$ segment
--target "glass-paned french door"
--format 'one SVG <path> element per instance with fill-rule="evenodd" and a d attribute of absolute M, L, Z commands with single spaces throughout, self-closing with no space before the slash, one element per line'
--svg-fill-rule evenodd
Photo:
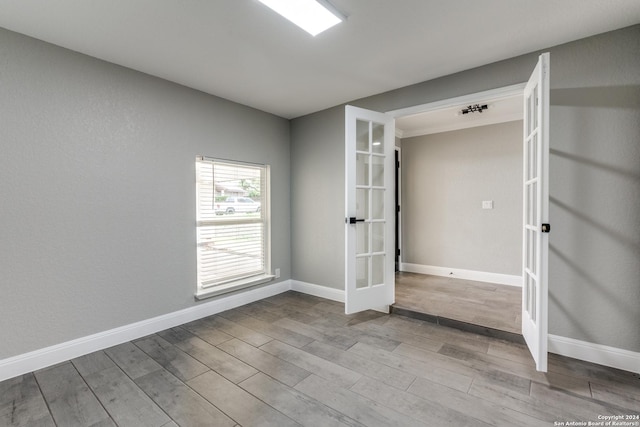
<path fill-rule="evenodd" d="M 394 155 L 395 151 L 394 136 L 394 120 L 384 114 L 347 106 L 346 111 L 346 283 L 346 312 L 351 313 L 367 309 L 381 309 L 393 303 L 394 297 L 394 212 Z"/>
<path fill-rule="evenodd" d="M 549 54 L 542 54 L 524 90 L 523 197 L 524 201 L 523 218 L 523 281 L 522 304 L 522 332 L 539 371 L 547 371 L 548 311 L 548 273 L 547 269 L 548 249 L 548 193 L 549 119 Z"/>

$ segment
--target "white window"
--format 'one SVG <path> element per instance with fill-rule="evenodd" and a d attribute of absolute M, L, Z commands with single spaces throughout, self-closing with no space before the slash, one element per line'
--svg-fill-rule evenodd
<path fill-rule="evenodd" d="M 269 166 L 214 159 L 203 157 L 196 157 L 197 221 L 197 277 L 198 283 L 196 296 L 200 298 L 212 296 L 265 282 L 274 278 L 270 274 L 270 259 L 269 180 Z"/>

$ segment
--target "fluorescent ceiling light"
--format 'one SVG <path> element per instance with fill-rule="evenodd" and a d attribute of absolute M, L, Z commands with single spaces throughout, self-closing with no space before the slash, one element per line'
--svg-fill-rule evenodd
<path fill-rule="evenodd" d="M 328 9 L 327 7 L 334 9 L 324 1 L 321 3 L 315 0 L 259 0 L 259 1 L 309 33 L 314 36 L 343 21 L 344 19 L 337 11 Z"/>

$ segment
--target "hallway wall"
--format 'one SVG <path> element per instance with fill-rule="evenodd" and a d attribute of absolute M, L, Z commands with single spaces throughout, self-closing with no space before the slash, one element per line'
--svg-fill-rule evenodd
<path fill-rule="evenodd" d="M 402 263 L 522 276 L 522 120 L 402 139 Z M 482 201 L 493 201 L 493 209 L 482 209 Z"/>

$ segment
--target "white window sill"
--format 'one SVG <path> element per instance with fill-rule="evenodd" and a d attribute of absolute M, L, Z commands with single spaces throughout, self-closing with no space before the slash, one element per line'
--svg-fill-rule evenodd
<path fill-rule="evenodd" d="M 275 275 L 268 275 L 264 275 L 256 276 L 227 283 L 226 284 L 203 289 L 199 288 L 195 296 L 196 299 L 201 300 L 228 293 L 269 282 L 275 278 Z"/>

